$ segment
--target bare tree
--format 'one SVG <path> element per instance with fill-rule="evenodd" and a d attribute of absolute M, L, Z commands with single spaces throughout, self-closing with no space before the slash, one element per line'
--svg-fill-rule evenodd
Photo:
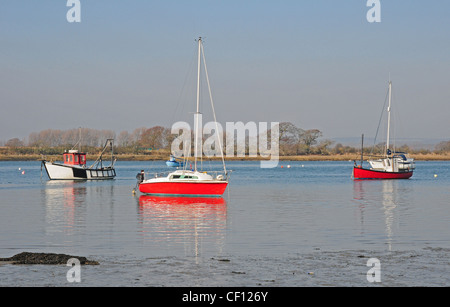
<path fill-rule="evenodd" d="M 311 152 L 311 147 L 316 144 L 317 144 L 317 140 L 322 136 L 322 132 L 320 130 L 316 129 L 311 129 L 305 131 L 302 136 L 302 141 L 305 146 L 306 154 L 310 154 Z"/>
<path fill-rule="evenodd" d="M 127 131 L 122 131 L 117 138 L 117 145 L 121 147 L 127 147 L 132 145 L 133 143 L 132 138 L 129 132 Z"/>
<path fill-rule="evenodd" d="M 24 142 L 22 141 L 18 138 L 11 138 L 13 139 L 9 139 L 5 144 L 5 146 L 10 147 L 16 148 L 17 147 L 22 147 L 24 146 Z"/>
<path fill-rule="evenodd" d="M 450 141 L 443 141 L 439 143 L 435 146 L 435 151 L 439 153 L 443 153 L 450 152 Z"/>
<path fill-rule="evenodd" d="M 165 147 L 166 135 L 165 136 L 166 132 L 167 129 L 161 126 L 157 126 L 144 130 L 140 136 L 139 142 L 139 146 L 153 149 L 160 149 Z"/>

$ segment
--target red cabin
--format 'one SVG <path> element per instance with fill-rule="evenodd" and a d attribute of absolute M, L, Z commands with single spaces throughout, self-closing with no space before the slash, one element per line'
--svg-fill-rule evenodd
<path fill-rule="evenodd" d="M 86 153 L 79 153 L 78 150 L 69 150 L 69 152 L 63 154 L 63 158 L 64 164 L 73 165 L 86 165 Z"/>

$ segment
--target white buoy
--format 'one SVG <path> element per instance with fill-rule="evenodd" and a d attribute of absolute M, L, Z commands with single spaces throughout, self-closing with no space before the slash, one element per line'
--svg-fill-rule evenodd
<path fill-rule="evenodd" d="M 437 174 L 434 174 L 435 179 L 437 176 Z"/>
<path fill-rule="evenodd" d="M 292 166 L 288 165 L 287 164 L 287 168 L 290 168 Z"/>

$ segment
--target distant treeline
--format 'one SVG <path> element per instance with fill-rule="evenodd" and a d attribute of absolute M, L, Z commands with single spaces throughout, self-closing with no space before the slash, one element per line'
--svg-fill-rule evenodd
<path fill-rule="evenodd" d="M 0 154 L 37 154 L 48 155 L 59 154 L 65 150 L 81 147 L 84 152 L 97 152 L 105 143 L 107 139 L 111 138 L 115 140 L 115 154 L 148 154 L 155 150 L 170 150 L 171 144 L 177 135 L 173 135 L 170 128 L 159 126 L 149 128 L 137 128 L 133 132 L 123 131 L 118 134 L 111 130 L 99 130 L 88 128 L 83 128 L 64 130 L 49 129 L 31 133 L 25 141 L 15 138 L 8 140 L 0 149 Z M 279 126 L 279 155 L 284 156 L 311 155 L 330 155 L 359 154 L 361 148 L 344 145 L 327 139 L 322 139 L 323 133 L 317 129 L 304 130 L 289 122 L 281 122 Z M 445 141 L 436 145 L 434 150 L 423 149 L 419 150 L 414 150 L 405 145 L 396 148 L 397 151 L 402 151 L 414 154 L 426 154 L 431 153 L 442 154 L 450 152 L 450 141 Z M 373 147 L 365 148 L 365 153 L 380 154 L 384 149 L 384 143 L 380 143 Z M 225 153 L 226 141 L 223 145 Z M 248 145 L 248 137 L 245 144 Z"/>

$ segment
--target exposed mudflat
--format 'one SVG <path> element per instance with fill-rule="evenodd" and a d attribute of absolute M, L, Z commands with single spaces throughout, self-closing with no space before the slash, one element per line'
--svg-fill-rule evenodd
<path fill-rule="evenodd" d="M 100 264 L 96 261 L 89 260 L 85 257 L 76 256 L 64 254 L 46 253 L 39 253 L 23 252 L 13 256 L 9 258 L 0 258 L 0 262 L 6 262 L 12 264 L 44 264 L 48 265 L 63 264 L 67 264 L 68 260 L 72 258 L 78 259 L 82 265 L 96 265 Z"/>

